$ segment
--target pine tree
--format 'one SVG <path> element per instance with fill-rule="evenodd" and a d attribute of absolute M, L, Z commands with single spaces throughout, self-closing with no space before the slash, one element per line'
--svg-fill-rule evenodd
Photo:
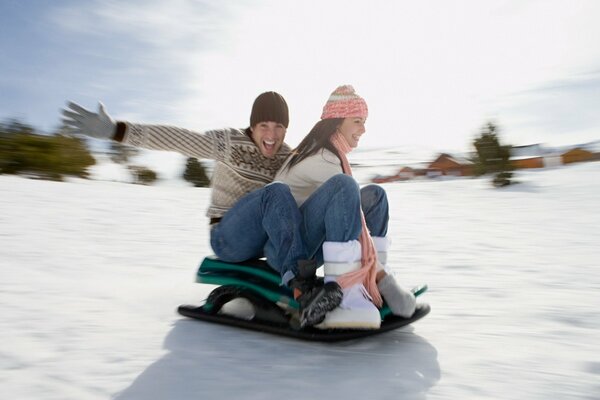
<path fill-rule="evenodd" d="M 206 187 L 209 185 L 210 181 L 202 164 L 195 158 L 189 157 L 186 163 L 186 167 L 184 172 L 183 177 L 186 181 L 193 183 L 195 187 Z"/>
<path fill-rule="evenodd" d="M 474 160 L 474 171 L 477 176 L 491 173 L 495 174 L 492 183 L 495 187 L 500 187 L 510 185 L 512 176 L 512 167 L 510 164 L 510 150 L 511 146 L 505 145 L 501 145 L 498 138 L 499 129 L 492 122 L 488 122 L 482 129 L 480 136 L 475 139 L 473 143 L 476 150 L 476 156 Z"/>

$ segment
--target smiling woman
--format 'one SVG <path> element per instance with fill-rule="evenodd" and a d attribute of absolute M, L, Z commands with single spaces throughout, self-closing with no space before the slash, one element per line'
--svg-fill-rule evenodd
<path fill-rule="evenodd" d="M 393 277 L 386 272 L 387 253 L 389 245 L 386 237 L 389 218 L 387 196 L 381 187 L 372 185 L 359 189 L 357 182 L 351 177 L 352 173 L 346 154 L 356 148 L 361 137 L 365 132 L 365 124 L 368 114 L 367 103 L 349 84 L 337 88 L 331 95 L 323 108 L 321 119 L 293 152 L 275 178 L 289 185 L 302 214 L 303 222 L 301 229 L 309 257 L 318 259 L 318 264 L 324 263 L 325 281 L 336 281 L 343 289 L 342 304 L 327 315 L 321 326 L 328 328 L 379 329 L 381 322 L 378 309 L 382 307 L 384 300 L 395 315 L 406 318 L 411 317 L 415 310 L 416 300 L 413 294 L 397 285 Z"/>

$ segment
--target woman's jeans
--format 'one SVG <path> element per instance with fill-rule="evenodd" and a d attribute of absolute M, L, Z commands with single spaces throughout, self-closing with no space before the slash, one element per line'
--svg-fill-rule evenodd
<path fill-rule="evenodd" d="M 269 265 L 281 274 L 283 284 L 287 284 L 297 273 L 297 261 L 301 259 L 308 259 L 300 231 L 301 215 L 288 186 L 279 182 L 274 182 L 243 197 L 223 216 L 220 222 L 211 228 L 211 246 L 217 257 L 228 262 L 240 262 L 265 256 Z"/>
<path fill-rule="evenodd" d="M 322 246 L 324 241 L 344 242 L 358 239 L 362 229 L 360 213 L 361 207 L 364 214 L 367 227 L 372 236 L 387 236 L 389 213 L 389 207 L 386 192 L 378 185 L 368 185 L 360 190 L 357 182 L 351 176 L 340 174 L 332 177 L 323 184 L 304 202 L 300 208 L 302 216 L 301 232 L 308 258 L 315 258 L 319 266 L 323 263 Z"/>

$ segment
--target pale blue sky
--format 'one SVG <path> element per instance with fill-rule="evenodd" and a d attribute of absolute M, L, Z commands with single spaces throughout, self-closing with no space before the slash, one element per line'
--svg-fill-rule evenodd
<path fill-rule="evenodd" d="M 69 99 L 93 108 L 100 99 L 113 117 L 141 122 L 163 123 L 200 130 L 229 126 L 247 126 L 251 102 L 261 91 L 277 90 L 289 101 L 291 115 L 288 142 L 295 146 L 317 120 L 328 95 L 337 85 L 351 83 L 367 100 L 371 111 L 362 147 L 401 146 L 424 146 L 442 150 L 467 150 L 474 135 L 489 118 L 499 122 L 504 140 L 516 145 L 538 142 L 559 145 L 600 139 L 600 13 L 599 0 L 489 1 L 468 0 L 458 1 L 287 1 L 283 0 L 209 1 L 176 0 L 86 1 L 1 0 L 0 9 L 0 119 L 15 118 L 48 131 L 58 127 L 60 107 Z"/>

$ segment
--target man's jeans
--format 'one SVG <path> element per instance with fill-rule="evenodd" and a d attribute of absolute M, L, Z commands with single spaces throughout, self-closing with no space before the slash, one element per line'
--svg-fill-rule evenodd
<path fill-rule="evenodd" d="M 244 196 L 225 214 L 220 222 L 211 228 L 211 246 L 217 257 L 228 262 L 241 262 L 246 260 L 265 256 L 269 265 L 281 274 L 283 284 L 287 284 L 289 280 L 297 274 L 297 260 L 302 259 L 307 259 L 305 249 L 300 232 L 301 216 L 295 201 L 287 185 L 279 182 L 274 182 Z"/>
<path fill-rule="evenodd" d="M 378 185 L 368 185 L 360 190 L 357 182 L 351 176 L 340 174 L 332 177 L 323 184 L 299 207 L 303 219 L 301 227 L 301 231 L 308 257 L 316 259 L 319 266 L 323 263 L 322 247 L 323 241 L 345 242 L 351 240 L 357 240 L 362 230 L 360 212 L 361 206 L 365 217 L 366 224 L 372 236 L 387 236 L 389 213 L 389 207 L 386 192 Z"/>

